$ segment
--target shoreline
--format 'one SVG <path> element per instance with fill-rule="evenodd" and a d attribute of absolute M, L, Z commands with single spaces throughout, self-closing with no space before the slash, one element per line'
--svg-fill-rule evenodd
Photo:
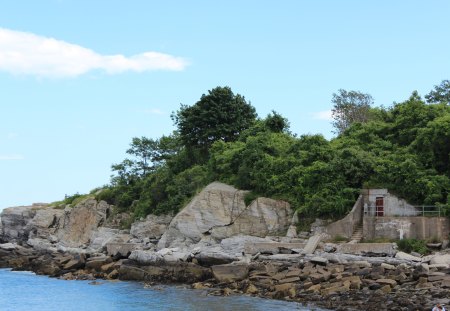
<path fill-rule="evenodd" d="M 45 275 L 66 280 L 104 280 L 141 281 L 150 286 L 169 285 L 181 285 L 196 289 L 206 290 L 209 295 L 227 296 L 232 295 L 246 295 L 263 298 L 296 302 L 306 306 L 313 306 L 333 310 L 360 310 L 363 306 L 364 310 L 429 310 L 437 301 L 445 305 L 449 305 L 450 269 L 445 265 L 430 265 L 423 263 L 404 263 L 390 264 L 377 262 L 377 257 L 367 257 L 366 261 L 357 260 L 345 263 L 335 263 L 321 256 L 309 257 L 300 255 L 296 256 L 278 256 L 269 261 L 265 255 L 250 262 L 236 262 L 229 264 L 203 266 L 190 262 L 155 262 L 151 264 L 143 264 L 133 260 L 108 256 L 72 255 L 67 253 L 38 251 L 17 245 L 8 251 L 1 249 L 0 256 L 0 268 L 10 268 L 15 271 L 30 271 L 40 275 Z"/>

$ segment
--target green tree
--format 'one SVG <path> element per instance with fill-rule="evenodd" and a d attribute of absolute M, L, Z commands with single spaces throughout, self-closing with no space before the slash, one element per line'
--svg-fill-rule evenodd
<path fill-rule="evenodd" d="M 181 105 L 181 107 L 177 112 L 172 114 L 172 119 L 177 127 L 183 144 L 188 148 L 197 148 L 206 153 L 208 149 L 215 141 L 220 140 L 227 142 L 236 140 L 241 132 L 251 126 L 255 120 L 257 115 L 253 106 L 246 101 L 244 97 L 238 94 L 235 95 L 229 87 L 217 87 L 209 91 L 207 95 L 203 94 L 198 102 L 191 106 Z"/>
<path fill-rule="evenodd" d="M 356 122 L 364 123 L 368 121 L 370 117 L 370 108 L 373 103 L 373 99 L 371 95 L 357 91 L 347 91 L 341 88 L 337 93 L 333 93 L 332 98 L 333 107 L 332 111 L 333 125 L 337 134 L 341 134 L 352 124 Z"/>
<path fill-rule="evenodd" d="M 450 80 L 443 80 L 440 85 L 436 85 L 434 86 L 434 90 L 430 91 L 425 97 L 428 103 L 438 103 L 443 102 L 447 104 L 448 105 L 450 105 Z"/>

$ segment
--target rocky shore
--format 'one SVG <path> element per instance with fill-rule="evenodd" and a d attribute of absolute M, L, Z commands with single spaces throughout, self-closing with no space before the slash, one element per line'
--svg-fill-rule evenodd
<path fill-rule="evenodd" d="M 212 183 L 175 216 L 150 216 L 133 224 L 130 231 L 117 228 L 117 217 L 108 204 L 89 199 L 75 206 L 56 210 L 43 204 L 5 209 L 1 214 L 0 241 L 0 268 L 10 268 L 30 271 L 64 279 L 112 279 L 144 281 L 149 284 L 170 283 L 185 283 L 214 295 L 243 294 L 308 303 L 335 310 L 429 310 L 436 302 L 450 306 L 450 252 L 446 249 L 424 257 L 398 252 L 393 244 L 336 244 L 321 242 L 322 235 L 296 234 L 295 229 L 295 215 L 286 202 L 260 198 L 247 206 L 244 202 L 245 192 L 219 183 Z"/>

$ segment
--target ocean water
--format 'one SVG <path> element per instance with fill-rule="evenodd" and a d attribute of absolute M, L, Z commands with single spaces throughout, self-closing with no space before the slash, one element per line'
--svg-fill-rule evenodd
<path fill-rule="evenodd" d="M 147 288 L 140 282 L 114 282 L 99 280 L 100 285 L 90 285 L 90 281 L 68 281 L 36 275 L 30 272 L 14 272 L 8 269 L 0 269 L 0 311 L 7 311 L 82 311 L 86 310 L 93 311 L 101 310 L 110 311 L 146 311 L 150 310 L 185 311 L 250 311 L 275 310 L 279 311 L 296 310 L 324 310 L 318 308 L 306 307 L 296 303 L 271 300 L 245 296 L 231 296 L 227 297 L 207 296 L 205 291 L 188 289 L 174 286 L 158 286 Z"/>

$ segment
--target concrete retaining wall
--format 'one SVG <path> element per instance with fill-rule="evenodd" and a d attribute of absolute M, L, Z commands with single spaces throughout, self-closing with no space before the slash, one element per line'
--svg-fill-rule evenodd
<path fill-rule="evenodd" d="M 450 231 L 450 220 L 445 217 L 388 217 L 365 217 L 364 220 L 363 230 L 365 239 L 385 238 L 390 239 L 412 238 L 419 239 L 427 239 L 436 238 L 440 240 L 448 238 Z"/>
<path fill-rule="evenodd" d="M 362 217 L 363 197 L 364 196 L 360 195 L 357 200 L 352 209 L 347 216 L 340 220 L 332 223 L 327 226 L 325 231 L 332 237 L 341 236 L 348 238 L 351 238 L 355 227 L 361 223 Z"/>

